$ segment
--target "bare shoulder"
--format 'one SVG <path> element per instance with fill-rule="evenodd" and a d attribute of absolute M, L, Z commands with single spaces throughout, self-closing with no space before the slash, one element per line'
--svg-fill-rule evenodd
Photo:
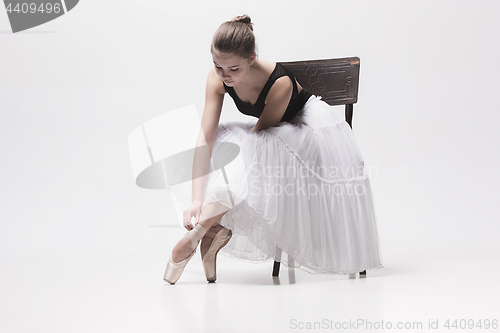
<path fill-rule="evenodd" d="M 286 76 L 282 76 L 276 80 L 269 91 L 268 96 L 265 101 L 277 100 L 278 99 L 287 98 L 286 102 L 288 102 L 292 94 L 293 89 L 293 85 L 291 80 L 290 77 Z"/>
<path fill-rule="evenodd" d="M 213 67 L 208 74 L 206 88 L 205 105 L 202 120 L 201 127 L 207 141 L 211 142 L 214 140 L 217 130 L 218 124 L 222 110 L 222 107 L 225 91 L 222 80 L 218 76 Z"/>
<path fill-rule="evenodd" d="M 207 82 L 207 91 L 211 91 L 218 94 L 223 95 L 227 92 L 226 91 L 224 87 L 223 82 L 217 74 L 214 68 L 211 68 L 208 75 Z"/>

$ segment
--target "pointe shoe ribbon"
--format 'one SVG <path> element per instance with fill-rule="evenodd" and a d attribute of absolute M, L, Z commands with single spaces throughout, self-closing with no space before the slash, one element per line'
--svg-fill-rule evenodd
<path fill-rule="evenodd" d="M 199 242 L 203 238 L 207 231 L 201 224 L 197 224 L 194 228 L 187 233 L 183 238 L 190 239 L 193 251 L 187 258 L 178 263 L 174 262 L 170 256 L 164 275 L 163 279 L 167 282 L 174 284 L 178 281 L 185 267 L 189 261 L 194 255 Z"/>

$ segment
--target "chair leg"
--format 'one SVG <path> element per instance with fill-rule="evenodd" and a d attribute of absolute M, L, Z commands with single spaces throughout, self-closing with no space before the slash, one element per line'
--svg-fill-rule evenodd
<path fill-rule="evenodd" d="M 347 123 L 348 123 L 352 130 L 352 126 L 353 108 L 353 104 L 346 104 L 345 107 L 345 119 Z"/>
<path fill-rule="evenodd" d="M 274 261 L 272 276 L 275 277 L 279 276 L 280 264 L 280 262 L 276 261 Z"/>
<path fill-rule="evenodd" d="M 279 276 L 279 274 L 281 259 L 282 249 L 276 246 L 275 257 L 275 259 L 273 267 L 272 276 L 275 277 Z"/>

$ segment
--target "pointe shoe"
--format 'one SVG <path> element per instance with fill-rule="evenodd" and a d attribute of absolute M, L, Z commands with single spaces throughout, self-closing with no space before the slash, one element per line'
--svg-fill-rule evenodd
<path fill-rule="evenodd" d="M 209 247 L 207 251 L 202 258 L 202 261 L 207 280 L 209 282 L 215 282 L 216 278 L 216 264 L 217 254 L 229 241 L 232 235 L 232 231 L 226 228 L 222 227 L 218 232 L 207 231 L 206 236 L 214 239 L 213 240 Z"/>
<path fill-rule="evenodd" d="M 180 277 L 185 267 L 190 260 L 194 255 L 196 251 L 198 244 L 205 234 L 208 231 L 200 225 L 202 224 L 197 224 L 194 229 L 190 230 L 182 239 L 186 238 L 191 240 L 191 244 L 193 248 L 193 252 L 185 259 L 180 262 L 175 263 L 170 256 L 165 272 L 163 279 L 171 284 L 175 284 Z"/>
<path fill-rule="evenodd" d="M 175 284 L 177 282 L 181 275 L 185 267 L 189 261 L 194 255 L 196 251 L 195 249 L 187 258 L 182 261 L 178 263 L 173 262 L 172 258 L 169 258 L 163 279 L 171 284 Z"/>

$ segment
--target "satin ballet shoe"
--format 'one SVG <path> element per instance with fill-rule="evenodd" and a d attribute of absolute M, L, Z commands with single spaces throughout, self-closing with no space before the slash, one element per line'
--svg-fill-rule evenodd
<path fill-rule="evenodd" d="M 181 275 L 185 267 L 189 261 L 194 255 L 196 251 L 195 249 L 187 258 L 182 261 L 178 263 L 173 262 L 172 258 L 169 258 L 163 279 L 171 284 L 175 284 L 177 282 Z"/>
<path fill-rule="evenodd" d="M 232 235 L 232 231 L 226 228 L 222 227 L 218 232 L 208 231 L 205 236 L 213 238 L 212 242 L 206 252 L 202 257 L 202 261 L 206 277 L 208 282 L 215 282 L 216 278 L 216 264 L 217 254 L 229 241 Z"/>
<path fill-rule="evenodd" d="M 196 253 L 196 249 L 200 241 L 204 236 L 206 234 L 207 230 L 200 225 L 202 224 L 198 224 L 184 236 L 183 239 L 186 238 L 191 240 L 191 244 L 193 249 L 192 253 L 185 259 L 177 263 L 174 262 L 170 256 L 164 275 L 163 279 L 167 282 L 171 284 L 175 284 L 181 276 L 184 269 L 187 264 L 194 255 Z"/>

